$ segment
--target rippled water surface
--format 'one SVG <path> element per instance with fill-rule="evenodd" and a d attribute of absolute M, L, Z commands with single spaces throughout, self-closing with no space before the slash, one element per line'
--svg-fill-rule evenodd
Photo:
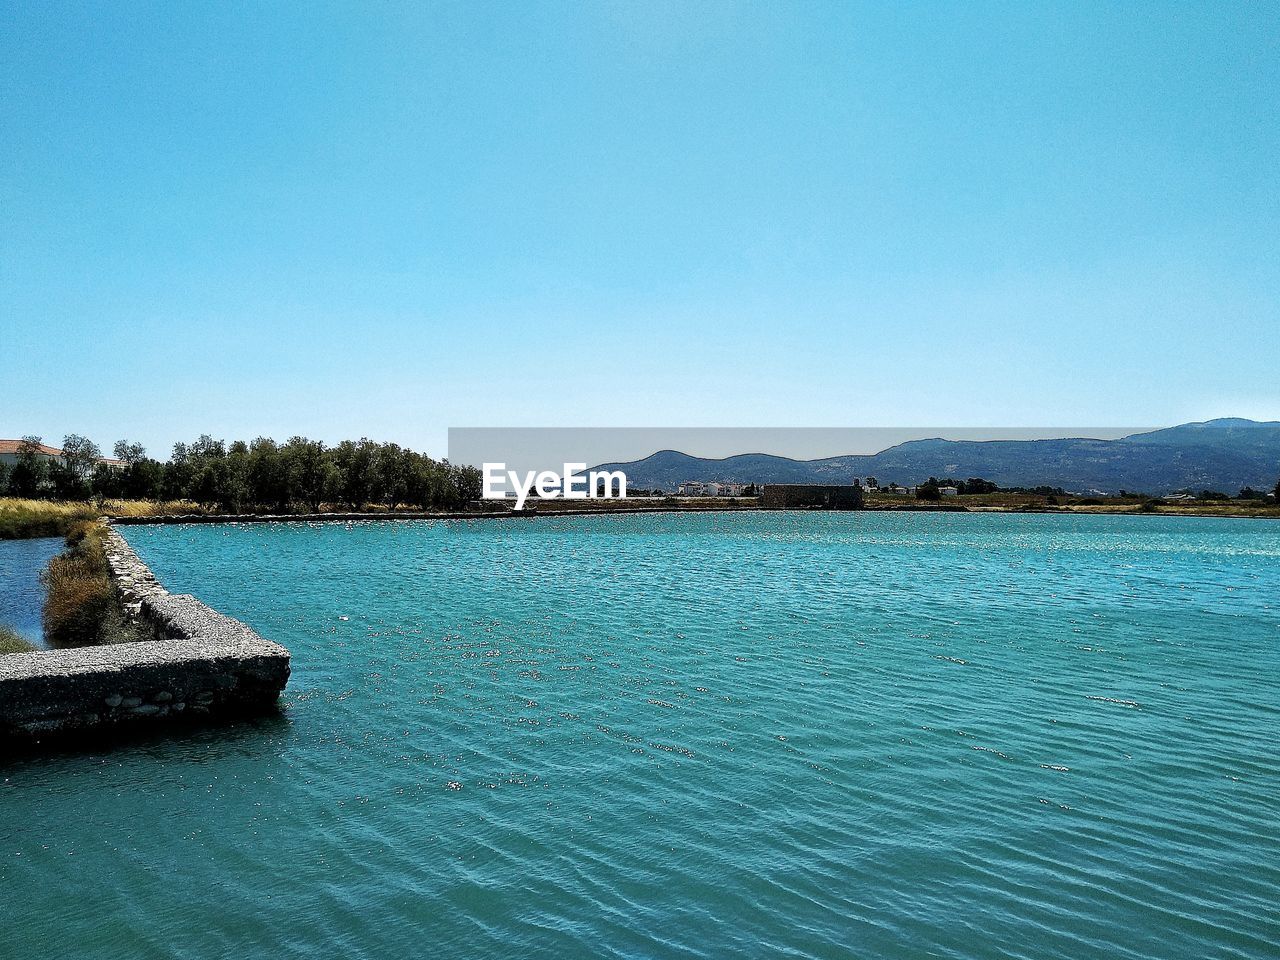
<path fill-rule="evenodd" d="M 126 535 L 171 590 L 191 592 L 291 648 L 295 664 L 282 719 L 93 754 L 25 761 L 0 768 L 0 955 L 18 957 L 790 957 L 1263 958 L 1280 956 L 1280 524 L 1216 519 L 864 513 L 655 516 L 494 521 L 126 528 Z"/>

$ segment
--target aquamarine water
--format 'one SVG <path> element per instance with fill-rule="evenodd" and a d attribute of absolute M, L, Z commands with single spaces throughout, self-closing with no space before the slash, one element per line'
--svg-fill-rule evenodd
<path fill-rule="evenodd" d="M 810 513 L 573 518 L 503 521 L 126 528 L 125 535 L 171 590 L 191 592 L 292 648 L 294 669 L 282 719 L 100 753 L 19 762 L 0 769 L 0 898 L 4 957 L 459 957 L 1276 958 L 1280 948 L 1280 523 L 1196 518 Z"/>

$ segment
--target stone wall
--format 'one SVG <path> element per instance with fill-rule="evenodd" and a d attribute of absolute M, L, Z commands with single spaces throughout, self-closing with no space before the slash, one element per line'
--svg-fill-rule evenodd
<path fill-rule="evenodd" d="M 760 505 L 765 509 L 826 509 L 843 510 L 860 509 L 863 505 L 863 491 L 861 487 L 849 485 L 771 484 L 765 484 Z"/>
<path fill-rule="evenodd" d="M 141 642 L 16 654 L 0 657 L 0 745 L 96 732 L 186 718 L 209 719 L 259 713 L 274 709 L 290 674 L 290 654 L 284 647 L 264 639 L 245 624 L 216 612 L 192 596 L 169 594 L 119 534 L 108 528 L 104 538 L 111 571 L 127 613 L 145 623 L 157 639 Z"/>

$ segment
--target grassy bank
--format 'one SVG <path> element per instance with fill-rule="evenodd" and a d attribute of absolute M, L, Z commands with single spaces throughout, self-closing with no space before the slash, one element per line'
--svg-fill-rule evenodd
<path fill-rule="evenodd" d="M 974 512 L 1044 512 L 1113 515 L 1148 515 L 1280 518 L 1280 506 L 1273 501 L 1239 499 L 1168 501 L 1139 496 L 1099 498 L 1095 497 L 1055 496 L 1003 491 L 990 494 L 962 495 L 943 498 L 943 504 L 952 504 Z M 867 506 L 872 509 L 884 508 L 883 503 L 896 498 L 869 498 Z"/>
<path fill-rule="evenodd" d="M 38 648 L 20 636 L 8 627 L 0 626 L 0 656 L 9 654 L 27 652 Z"/>
<path fill-rule="evenodd" d="M 43 619 L 46 640 L 54 647 L 70 647 L 130 642 L 151 639 L 143 630 L 126 617 L 110 577 L 103 539 L 104 528 L 98 520 L 75 523 L 67 536 L 67 549 L 51 560 L 41 577 L 46 589 Z"/>
<path fill-rule="evenodd" d="M 10 498 L 0 498 L 0 539 L 18 539 L 40 537 L 67 536 L 77 524 L 103 517 L 140 517 L 205 512 L 199 505 L 185 501 L 106 500 L 99 502 L 74 502 Z"/>
<path fill-rule="evenodd" d="M 138 518 L 195 515 L 215 515 L 217 511 L 210 506 L 186 500 L 134 500 L 106 499 L 99 501 L 62 501 L 13 498 L 0 498 L 0 540 L 58 536 L 65 537 L 80 523 L 105 518 Z M 399 509 L 380 504 L 367 504 L 355 512 L 376 516 Z M 351 511 L 349 507 L 339 504 L 323 504 L 314 512 L 323 513 Z M 305 505 L 295 504 L 293 508 L 282 511 L 281 515 L 311 513 Z"/>
<path fill-rule="evenodd" d="M 90 503 L 70 503 L 12 498 L 2 498 L 0 502 L 0 539 L 14 539 L 40 537 L 65 536 L 76 523 L 94 519 L 99 515 L 98 509 Z"/>

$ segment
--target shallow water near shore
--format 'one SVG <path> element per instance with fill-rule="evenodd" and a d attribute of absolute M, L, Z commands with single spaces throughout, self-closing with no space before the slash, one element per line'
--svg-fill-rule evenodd
<path fill-rule="evenodd" d="M 0 540 L 0 626 L 7 626 L 23 638 L 40 647 L 44 647 L 42 613 L 45 592 L 40 580 L 40 574 L 49 561 L 63 549 L 63 539 L 59 537 L 26 539 Z"/>
<path fill-rule="evenodd" d="M 537 520 L 127 527 L 121 531 L 170 590 L 191 593 L 293 651 L 284 718 L 93 753 L 20 761 L 0 768 L 0 903 L 6 923 L 3 955 L 105 957 L 338 956 L 1070 958 L 1275 957 L 1280 950 L 1280 758 L 1280 523 L 1194 518 L 864 513 L 759 513 L 545 518 Z"/>

